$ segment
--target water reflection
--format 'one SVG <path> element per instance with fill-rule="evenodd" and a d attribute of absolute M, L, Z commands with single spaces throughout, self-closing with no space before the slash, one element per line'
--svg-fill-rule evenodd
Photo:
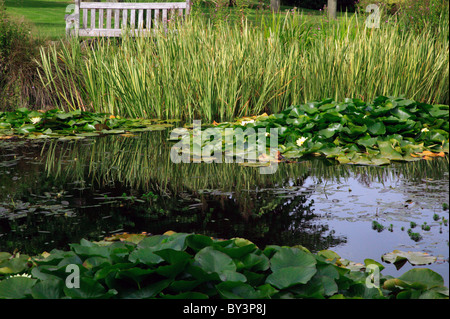
<path fill-rule="evenodd" d="M 393 164 L 387 167 L 371 167 L 344 165 L 335 165 L 332 161 L 320 159 L 307 160 L 292 164 L 280 164 L 274 175 L 260 175 L 259 169 L 232 164 L 175 164 L 170 161 L 169 151 L 171 144 L 167 140 L 167 132 L 150 132 L 134 137 L 111 136 L 66 142 L 51 141 L 39 142 L 20 140 L 0 140 L 0 251 L 17 249 L 31 254 L 54 248 L 67 248 L 67 244 L 85 238 L 96 240 L 116 232 L 147 232 L 156 234 L 169 230 L 201 233 L 220 238 L 245 237 L 262 247 L 268 244 L 289 245 L 301 244 L 313 251 L 347 245 L 348 234 L 334 231 L 338 225 L 332 218 L 339 218 L 339 205 L 361 208 L 368 199 L 361 194 L 360 202 L 352 202 L 352 196 L 358 196 L 358 189 L 365 190 L 385 185 L 409 196 L 429 194 L 436 196 L 435 203 L 448 201 L 448 189 L 442 189 L 442 182 L 448 182 L 448 158 L 435 160 Z M 356 181 L 358 185 L 345 188 L 340 197 L 332 198 L 349 180 Z M 368 222 L 375 216 L 375 210 L 363 219 L 361 214 L 355 217 Z M 440 182 L 433 187 L 433 181 Z M 372 206 L 382 205 L 375 202 Z"/>
<path fill-rule="evenodd" d="M 53 248 L 65 248 L 69 242 L 76 242 L 82 238 L 99 239 L 112 233 L 122 231 L 160 233 L 170 229 L 176 231 L 205 233 L 218 238 L 241 237 L 249 238 L 262 247 L 268 244 L 292 245 L 301 244 L 313 250 L 325 249 L 345 241 L 345 236 L 336 237 L 326 224 L 320 223 L 312 208 L 313 203 L 308 201 L 311 191 L 300 189 L 312 165 L 309 161 L 296 166 L 284 166 L 275 176 L 262 176 L 257 169 L 230 164 L 174 164 L 167 160 L 169 147 L 163 134 L 155 133 L 135 138 L 109 137 L 75 142 L 51 142 L 43 144 L 22 141 L 10 142 L 2 141 L 1 149 L 2 165 L 0 169 L 1 187 L 0 232 L 1 236 L 0 251 L 17 249 L 30 253 L 36 253 Z"/>

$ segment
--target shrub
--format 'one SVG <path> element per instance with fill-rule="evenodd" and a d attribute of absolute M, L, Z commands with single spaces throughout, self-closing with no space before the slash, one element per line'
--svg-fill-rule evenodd
<path fill-rule="evenodd" d="M 5 109 L 13 109 L 17 106 L 27 106 L 31 104 L 45 105 L 46 101 L 41 89 L 42 85 L 36 70 L 37 65 L 35 60 L 39 55 L 39 47 L 42 41 L 32 37 L 29 26 L 25 22 L 14 20 L 7 14 L 5 4 L 0 0 L 0 108 Z"/>
<path fill-rule="evenodd" d="M 360 13 L 364 13 L 368 5 L 372 4 L 376 4 L 377 5 L 385 12 L 392 15 L 396 13 L 401 6 L 405 1 L 405 0 L 381 0 L 374 2 L 376 1 L 370 0 L 357 0 L 355 6 L 356 6 L 356 10 Z"/>
<path fill-rule="evenodd" d="M 448 13 L 449 7 L 449 0 L 422 0 L 416 1 L 408 0 L 404 0 L 398 11 L 399 21 L 404 29 L 409 29 L 413 31 L 419 32 L 428 26 L 437 30 L 442 20 L 448 21 L 449 17 Z"/>
<path fill-rule="evenodd" d="M 399 25 L 401 30 L 406 31 L 411 31 L 420 32 L 430 27 L 439 33 L 439 27 L 443 21 L 448 21 L 449 0 L 382 0 L 376 2 L 384 14 L 395 18 L 395 20 Z M 373 0 L 358 0 L 356 4 L 357 10 L 360 13 L 364 13 L 368 5 L 373 3 Z"/>
<path fill-rule="evenodd" d="M 308 9 L 312 9 L 316 10 L 323 9 L 325 5 L 326 6 L 328 1 L 326 0 L 318 0 L 320 1 L 314 0 L 283 0 L 281 1 L 282 5 L 294 6 Z M 348 10 L 346 11 L 353 12 L 355 9 L 355 1 L 353 0 L 341 0 L 343 1 L 338 1 L 337 6 L 337 7 L 339 11 L 343 11 Z"/>

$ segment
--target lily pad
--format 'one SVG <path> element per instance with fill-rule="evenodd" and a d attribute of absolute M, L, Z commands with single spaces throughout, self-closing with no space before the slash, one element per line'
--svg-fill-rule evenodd
<path fill-rule="evenodd" d="M 0 281 L 0 299 L 20 299 L 27 298 L 31 293 L 31 288 L 36 284 L 37 280 L 25 277 L 14 277 L 4 280 Z"/>
<path fill-rule="evenodd" d="M 241 129 L 244 122 L 252 128 L 265 128 L 266 132 L 275 127 L 278 131 L 278 149 L 284 160 L 288 160 L 303 157 L 321 155 L 337 160 L 340 164 L 379 165 L 389 164 L 393 161 L 408 161 L 419 160 L 412 153 L 428 151 L 438 154 L 448 153 L 448 143 L 449 135 L 447 122 L 449 117 L 448 106 L 429 105 L 402 98 L 378 97 L 372 102 L 366 102 L 356 99 L 345 99 L 344 103 L 337 103 L 329 99 L 293 106 L 284 110 L 280 113 L 262 117 L 243 118 L 229 123 L 213 123 L 216 129 L 221 130 L 231 128 L 237 134 L 236 129 Z M 244 153 L 249 152 L 251 144 L 256 144 L 255 132 L 246 136 Z M 261 166 L 261 163 L 249 163 L 244 166 Z M 434 115 L 439 115 L 438 119 L 434 116 L 430 115 L 429 110 L 434 110 Z M 194 134 L 185 127 L 184 133 Z M 226 143 L 221 148 L 226 150 L 228 145 Z M 423 157 L 422 159 L 430 159 L 430 157 Z M 200 150 L 203 145 L 198 145 Z"/>
<path fill-rule="evenodd" d="M 421 265 L 425 265 L 434 263 L 437 259 L 437 258 L 428 254 L 424 252 L 407 252 L 398 250 L 394 250 L 393 252 L 382 255 L 382 260 L 388 263 L 399 264 L 405 261 L 406 259 L 409 263 L 414 266 Z"/>

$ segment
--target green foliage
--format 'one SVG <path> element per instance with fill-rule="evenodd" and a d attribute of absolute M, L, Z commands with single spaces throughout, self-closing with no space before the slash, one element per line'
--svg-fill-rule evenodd
<path fill-rule="evenodd" d="M 3 1 L 0 1 L 0 57 L 4 64 L 4 59 L 11 54 L 17 41 L 24 40 L 22 39 L 27 38 L 27 29 L 22 25 L 13 22 L 9 16 L 7 16 L 5 7 Z"/>
<path fill-rule="evenodd" d="M 382 22 L 390 23 L 394 22 L 398 24 L 401 30 L 405 32 L 412 31 L 410 32 L 420 33 L 429 28 L 436 33 L 440 32 L 440 24 L 449 19 L 449 0 L 383 0 L 381 1 L 377 1 L 377 4 L 383 12 Z M 359 0 L 357 4 L 358 11 L 364 14 L 367 5 L 372 4 L 374 1 L 364 0 Z"/>
<path fill-rule="evenodd" d="M 416 242 L 420 241 L 422 238 L 423 237 L 419 234 L 421 233 L 414 232 L 413 233 L 411 229 L 407 229 L 409 230 L 407 232 L 411 239 Z"/>
<path fill-rule="evenodd" d="M 32 258 L 0 252 L 0 298 L 27 298 L 44 299 L 73 298 L 77 299 L 144 298 L 171 298 L 249 299 L 272 298 L 382 298 L 386 299 L 405 298 L 448 298 L 448 291 L 440 275 L 428 269 L 412 269 L 396 279 L 389 276 L 380 276 L 379 286 L 366 285 L 370 275 L 364 268 L 373 264 L 381 271 L 384 266 L 368 258 L 359 270 L 351 270 L 338 255 L 330 251 L 324 251 L 314 254 L 300 247 L 289 247 L 271 246 L 261 249 L 247 240 L 239 238 L 220 240 L 197 234 L 167 232 L 162 235 L 154 235 L 132 242 L 123 237 L 121 241 L 107 240 L 96 242 L 81 240 L 79 244 L 71 244 L 69 251 L 55 250 Z M 79 269 L 79 285 L 74 287 L 67 285 L 72 268 Z M 10 266 L 13 262 L 21 266 L 13 270 Z M 10 276 L 24 272 L 29 275 Z"/>
<path fill-rule="evenodd" d="M 159 130 L 163 130 L 174 125 L 162 121 L 154 120 L 125 119 L 112 116 L 110 114 L 86 112 L 79 109 L 71 112 L 63 112 L 57 109 L 54 109 L 44 112 L 33 111 L 25 108 L 21 108 L 10 112 L 0 112 L 0 135 L 15 135 L 33 139 L 57 138 L 64 139 L 80 139 L 91 136 L 98 136 L 102 134 L 116 134 L 138 132 Z"/>
<path fill-rule="evenodd" d="M 335 159 L 341 163 L 363 164 L 370 165 L 383 165 L 395 161 L 415 161 L 423 157 L 442 156 L 448 152 L 449 130 L 449 107 L 445 105 L 430 105 L 403 98 L 396 98 L 380 96 L 372 102 L 368 103 L 358 99 L 347 99 L 343 102 L 338 102 L 328 99 L 290 107 L 280 113 L 241 119 L 234 122 L 224 122 L 215 126 L 224 136 L 226 128 L 232 128 L 236 134 L 243 129 L 253 129 L 251 134 L 243 134 L 249 144 L 247 152 L 254 143 L 250 143 L 260 129 L 265 129 L 265 133 L 272 129 L 278 129 L 278 139 L 279 151 L 285 158 L 292 159 L 310 155 L 320 155 Z M 210 141 L 203 141 L 203 148 L 210 147 Z M 231 149 L 224 140 L 223 146 L 224 150 Z M 185 139 L 179 143 L 189 143 L 194 139 Z M 233 147 L 237 145 L 237 141 L 232 140 Z M 236 154 L 244 150 L 237 149 Z M 265 145 L 270 145 L 268 140 Z"/>
<path fill-rule="evenodd" d="M 36 59 L 39 57 L 39 46 L 42 45 L 42 41 L 31 36 L 30 27 L 22 20 L 17 19 L 9 15 L 6 10 L 3 0 L 0 0 L 0 109 L 5 110 L 27 105 L 44 104 L 48 101 L 45 96 L 42 89 L 42 84 L 38 76 Z"/>
<path fill-rule="evenodd" d="M 437 258 L 426 253 L 418 252 L 407 252 L 396 250 L 392 251 L 394 252 L 384 254 L 381 258 L 386 262 L 395 264 L 399 266 L 404 262 L 408 261 L 411 265 L 415 266 L 420 265 L 425 265 L 434 263 L 437 259 Z M 401 267 L 397 267 L 397 269 L 399 268 Z"/>
<path fill-rule="evenodd" d="M 322 10 L 326 9 L 327 4 L 327 0 L 284 0 L 280 2 L 283 4 L 281 5 L 290 5 L 298 7 L 316 10 Z M 355 1 L 353 0 L 339 0 L 341 1 L 337 1 L 337 9 L 343 11 L 347 11 L 351 12 L 355 10 Z"/>
<path fill-rule="evenodd" d="M 372 224 L 372 229 L 377 230 L 378 232 L 382 232 L 380 231 L 384 230 L 384 226 L 377 222 L 378 221 L 373 221 Z"/>
<path fill-rule="evenodd" d="M 327 23 L 324 19 L 311 21 L 296 11 L 288 14 L 264 16 L 258 25 L 251 25 L 247 19 L 217 24 L 200 17 L 189 18 L 181 25 L 176 22 L 170 24 L 168 33 L 158 32 L 151 38 L 130 39 L 125 37 L 119 41 L 100 39 L 89 46 L 81 44 L 77 39 L 41 50 L 40 64 L 42 80 L 53 100 L 53 105 L 65 110 L 79 108 L 129 117 L 191 119 L 200 117 L 209 121 L 220 121 L 267 112 L 277 114 L 289 106 L 329 97 L 342 101 L 350 96 L 369 101 L 380 95 L 407 96 L 424 103 L 448 103 L 448 35 L 445 31 L 449 22 L 442 21 L 442 32 L 432 35 L 429 27 L 420 35 L 399 32 L 395 25 L 369 31 L 356 17 L 345 17 L 337 23 Z"/>
<path fill-rule="evenodd" d="M 403 29 L 421 33 L 423 29 L 430 26 L 438 33 L 440 23 L 449 19 L 449 1 L 447 0 L 405 0 L 401 5 L 397 14 L 399 23 Z"/>
<path fill-rule="evenodd" d="M 377 1 L 376 4 L 377 5 L 388 14 L 395 14 L 405 2 L 405 0 L 380 0 L 382 1 Z M 373 4 L 374 4 L 373 0 L 372 2 L 368 0 L 357 0 L 356 3 L 357 11 L 360 13 L 364 13 L 368 5 Z"/>

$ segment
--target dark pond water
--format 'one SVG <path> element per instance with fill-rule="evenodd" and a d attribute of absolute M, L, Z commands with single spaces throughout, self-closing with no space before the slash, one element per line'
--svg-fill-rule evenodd
<path fill-rule="evenodd" d="M 422 251 L 438 257 L 437 262 L 426 266 L 442 274 L 448 287 L 449 229 L 448 223 L 449 211 L 442 206 L 449 201 L 449 163 L 448 158 L 378 167 L 341 165 L 322 159 L 280 164 L 275 174 L 261 175 L 258 168 L 244 167 L 237 164 L 175 164 L 170 161 L 169 153 L 171 145 L 167 140 L 167 132 L 148 132 L 135 137 L 109 136 L 72 141 L 36 141 L 20 139 L 0 140 L 0 251 L 12 251 L 16 249 L 29 254 L 36 254 L 56 248 L 68 249 L 68 244 L 84 238 L 94 241 L 119 232 L 160 234 L 168 230 L 201 233 L 220 238 L 245 237 L 262 248 L 266 245 L 302 245 L 313 251 L 331 249 L 343 258 L 362 263 L 365 258 L 371 258 L 387 266 L 383 273 L 397 276 L 413 267 L 408 263 L 398 270 L 394 266 L 381 261 L 381 256 L 396 249 L 404 251 Z M 418 225 L 411 230 L 421 235 L 418 241 L 413 240 L 407 232 L 411 227 L 411 221 Z M 381 232 L 371 227 L 374 220 L 385 227 Z M 430 226 L 430 230 L 422 230 L 424 223 Z"/>

